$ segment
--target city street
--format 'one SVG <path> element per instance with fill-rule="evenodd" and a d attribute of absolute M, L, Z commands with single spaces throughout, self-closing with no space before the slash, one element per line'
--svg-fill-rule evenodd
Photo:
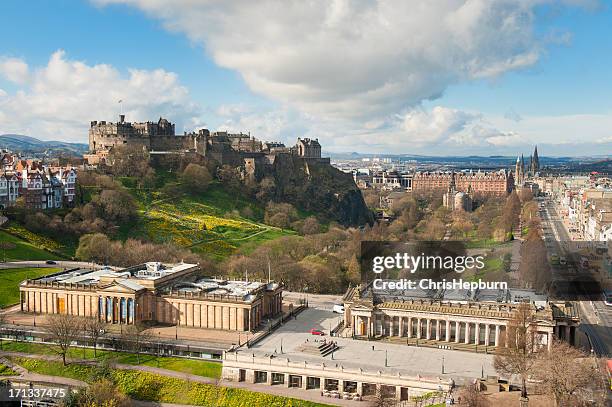
<path fill-rule="evenodd" d="M 581 314 L 581 323 L 580 330 L 588 337 L 593 352 L 599 356 L 607 357 L 610 353 L 610 344 L 612 344 L 612 307 L 606 306 L 604 302 L 599 299 L 586 299 L 577 301 Z M 568 257 L 572 256 L 568 251 L 570 242 L 574 240 L 562 219 L 553 201 L 546 199 L 544 209 L 540 214 L 547 248 L 549 255 L 555 253 L 562 257 Z M 576 267 L 569 264 L 565 269 L 558 266 L 552 266 L 553 281 L 567 281 L 577 273 Z"/>

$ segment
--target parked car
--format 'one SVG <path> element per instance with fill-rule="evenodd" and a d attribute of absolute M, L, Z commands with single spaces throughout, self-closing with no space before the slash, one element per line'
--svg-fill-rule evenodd
<path fill-rule="evenodd" d="M 344 305 L 342 304 L 334 304 L 332 311 L 335 313 L 342 314 L 344 313 Z"/>
<path fill-rule="evenodd" d="M 323 336 L 325 335 L 323 331 L 316 329 L 314 329 L 314 328 L 310 330 L 310 333 L 313 335 Z"/>
<path fill-rule="evenodd" d="M 58 263 L 55 261 L 51 260 L 47 260 L 46 263 L 48 265 L 55 265 Z"/>

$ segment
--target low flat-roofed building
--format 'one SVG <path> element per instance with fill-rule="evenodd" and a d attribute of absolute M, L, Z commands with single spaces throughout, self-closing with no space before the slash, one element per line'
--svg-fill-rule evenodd
<path fill-rule="evenodd" d="M 200 267 L 196 264 L 163 264 L 156 261 L 121 269 L 108 267 L 98 269 L 72 269 L 34 279 L 24 280 L 20 285 L 21 311 L 48 314 L 61 313 L 87 317 L 96 316 L 112 324 L 131 324 L 142 322 L 179 325 L 189 327 L 241 331 L 252 331 L 258 327 L 264 318 L 279 314 L 282 310 L 282 286 L 276 282 L 236 281 L 202 277 Z"/>

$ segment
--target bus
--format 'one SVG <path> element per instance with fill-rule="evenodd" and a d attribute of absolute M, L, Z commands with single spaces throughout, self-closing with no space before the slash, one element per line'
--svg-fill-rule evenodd
<path fill-rule="evenodd" d="M 612 290 L 604 290 L 602 295 L 602 299 L 604 302 L 606 306 L 612 306 Z"/>

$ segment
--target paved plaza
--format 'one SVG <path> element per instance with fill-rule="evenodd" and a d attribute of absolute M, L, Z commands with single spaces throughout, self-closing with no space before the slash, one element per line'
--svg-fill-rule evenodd
<path fill-rule="evenodd" d="M 241 351 L 246 352 L 254 351 L 257 355 L 275 355 L 280 358 L 288 358 L 293 361 L 303 360 L 309 362 L 336 364 L 349 368 L 362 368 L 369 371 L 399 372 L 404 374 L 434 377 L 441 376 L 452 378 L 459 384 L 468 379 L 480 377 L 483 372 L 485 376 L 496 374 L 493 365 L 493 355 L 396 344 L 374 341 L 367 341 L 329 336 L 330 323 L 334 327 L 341 315 L 330 312 L 311 308 L 299 314 L 298 318 L 288 322 L 274 333 L 257 344 L 251 349 Z M 321 357 L 301 352 L 298 348 L 307 341 L 311 342 L 322 339 L 337 341 L 340 348 L 333 356 Z M 327 333 L 323 338 L 308 333 L 312 328 L 319 329 Z M 444 363 L 444 375 L 442 375 L 442 363 Z"/>

